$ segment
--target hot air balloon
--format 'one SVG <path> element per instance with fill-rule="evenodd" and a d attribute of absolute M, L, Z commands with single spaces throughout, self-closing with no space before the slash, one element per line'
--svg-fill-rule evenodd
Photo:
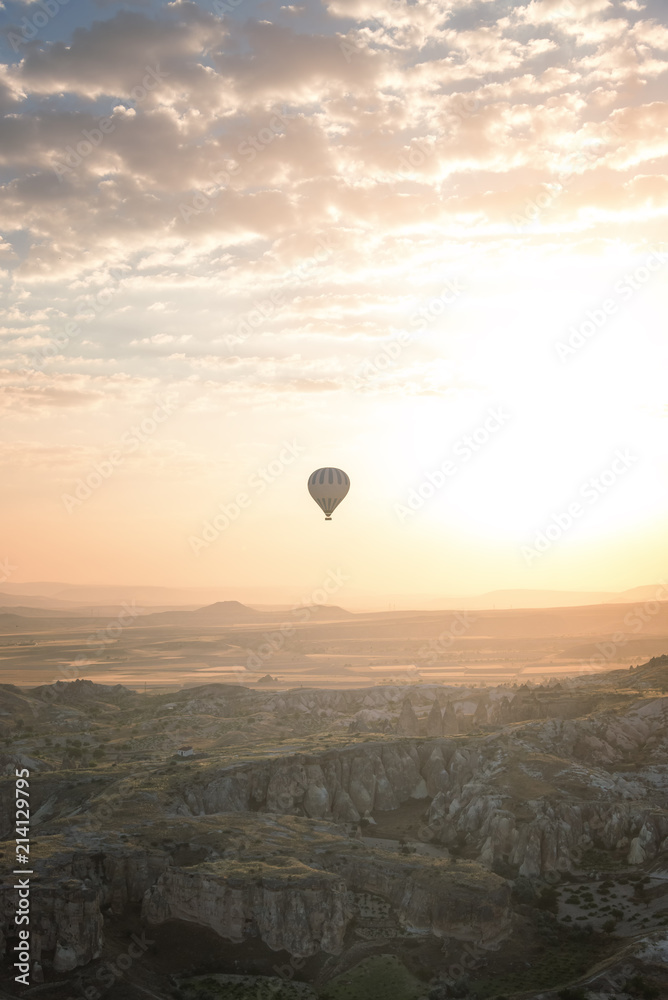
<path fill-rule="evenodd" d="M 348 475 L 338 468 L 319 468 L 309 476 L 308 487 L 310 495 L 325 513 L 325 520 L 331 520 L 331 514 L 349 492 L 350 482 Z"/>

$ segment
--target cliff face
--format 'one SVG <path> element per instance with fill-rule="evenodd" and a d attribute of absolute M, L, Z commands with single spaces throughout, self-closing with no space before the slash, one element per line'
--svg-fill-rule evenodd
<path fill-rule="evenodd" d="M 33 883 L 31 890 L 31 960 L 42 963 L 46 954 L 55 972 L 66 972 L 83 965 L 100 956 L 103 944 L 103 920 L 100 908 L 101 897 L 98 890 L 87 886 L 78 879 L 63 878 L 44 886 Z M 0 902 L 0 957 L 4 957 L 6 947 L 14 945 L 8 930 L 12 923 L 16 906 L 16 891 L 10 886 L 3 886 Z"/>
<path fill-rule="evenodd" d="M 128 903 L 139 903 L 148 887 L 152 885 L 171 860 L 168 853 L 131 848 L 113 848 L 109 851 L 57 853 L 33 864 L 38 878 L 31 883 L 31 958 L 56 972 L 65 972 L 84 965 L 100 956 L 103 944 L 103 909 L 108 908 L 112 913 L 121 914 Z M 13 945 L 11 930 L 18 895 L 10 882 L 0 888 L 0 959 L 4 956 L 8 944 Z"/>
<path fill-rule="evenodd" d="M 430 807 L 425 825 L 426 839 L 452 845 L 461 833 L 480 848 L 479 861 L 490 866 L 500 858 L 518 867 L 519 875 L 536 876 L 549 871 L 568 871 L 579 863 L 585 851 L 593 847 L 622 852 L 629 864 L 638 864 L 668 848 L 668 816 L 653 807 L 635 803 L 590 802 L 590 803 L 526 801 L 523 819 L 519 819 L 513 810 L 505 808 L 503 797 L 488 793 L 478 784 L 464 787 L 459 797 L 450 799 L 442 793 L 435 797 Z"/>
<path fill-rule="evenodd" d="M 375 852 L 371 858 L 361 853 L 343 857 L 335 866 L 353 891 L 371 893 L 388 900 L 395 911 L 398 922 L 406 930 L 479 943 L 482 947 L 490 946 L 508 935 L 511 928 L 510 888 L 506 880 L 490 873 L 481 872 L 472 865 L 462 864 L 461 871 L 453 871 L 453 865 L 419 857 L 401 860 Z"/>
<path fill-rule="evenodd" d="M 410 799 L 425 800 L 424 822 L 416 837 L 448 846 L 465 843 L 486 866 L 500 859 L 518 867 L 522 875 L 535 875 L 554 869 L 568 870 L 592 846 L 625 852 L 629 863 L 639 863 L 668 848 L 668 818 L 663 811 L 668 784 L 664 772 L 652 772 L 651 761 L 668 759 L 668 698 L 639 704 L 622 716 L 603 715 L 577 720 L 530 723 L 506 733 L 469 741 L 452 739 L 366 744 L 316 755 L 296 755 L 205 772 L 172 802 L 177 815 L 196 815 L 235 811 L 264 811 L 351 823 L 396 808 Z M 612 767 L 627 761 L 625 774 L 613 773 Z M 646 761 L 630 772 L 628 761 Z"/>
<path fill-rule="evenodd" d="M 465 862 L 457 866 L 429 857 L 407 857 L 339 836 L 336 828 L 310 824 L 294 829 L 291 850 L 313 851 L 313 863 L 285 856 L 286 827 L 270 819 L 262 855 L 219 858 L 187 867 L 174 866 L 168 853 L 127 847 L 89 853 L 59 853 L 39 863 L 39 881 L 33 889 L 32 957 L 48 971 L 64 972 L 80 967 L 100 956 L 103 943 L 103 912 L 109 909 L 120 917 L 128 903 L 142 902 L 141 919 L 152 926 L 174 919 L 209 928 L 233 944 L 257 937 L 270 948 L 302 958 L 321 952 L 340 954 L 354 914 L 353 893 L 368 893 L 389 903 L 397 926 L 405 931 L 479 942 L 484 948 L 510 932 L 509 888 L 505 880 Z M 16 902 L 15 893 L 6 886 L 0 898 L 0 943 L 11 925 Z M 220 831 L 223 843 L 230 843 L 224 830 Z"/>
<path fill-rule="evenodd" d="M 73 815 L 85 809 L 91 797 L 99 793 L 106 787 L 114 783 L 115 778 L 114 774 L 98 775 L 90 773 L 69 773 L 66 779 L 62 772 L 43 768 L 36 770 L 30 769 L 31 825 L 35 827 L 45 824 L 55 817 Z M 13 837 L 13 812 L 12 805 L 15 798 L 15 778 L 13 770 L 8 778 L 0 779 L 0 838 Z"/>
<path fill-rule="evenodd" d="M 345 881 L 338 875 L 313 869 L 294 861 L 280 867 L 255 863 L 250 871 L 248 866 L 241 867 L 235 862 L 220 861 L 189 869 L 169 868 L 145 894 L 141 916 L 147 923 L 155 925 L 171 919 L 178 919 L 208 927 L 231 942 L 240 943 L 249 937 L 257 936 L 273 950 L 285 950 L 295 957 L 308 957 L 322 950 L 333 955 L 341 952 L 345 933 L 351 915 Z"/>
<path fill-rule="evenodd" d="M 101 953 L 103 910 L 121 915 L 128 904 L 143 902 L 143 920 L 156 924 L 178 919 L 205 926 L 234 943 L 255 935 L 271 948 L 305 958 L 321 950 L 336 955 L 354 918 L 348 892 L 370 893 L 387 901 L 402 929 L 490 944 L 509 931 L 508 888 L 505 881 L 473 864 L 465 877 L 440 857 L 422 857 L 377 849 L 370 838 L 359 844 L 325 821 L 357 823 L 363 816 L 387 822 L 387 813 L 409 803 L 403 815 L 412 817 L 411 839 L 457 850 L 489 867 L 502 861 L 527 876 L 573 867 L 590 847 L 615 851 L 633 865 L 649 860 L 668 848 L 668 698 L 638 703 L 622 715 L 611 713 L 575 720 L 526 723 L 500 733 L 469 738 L 382 740 L 309 754 L 293 754 L 192 771 L 162 786 L 163 802 L 154 793 L 156 829 L 142 843 L 163 844 L 164 849 L 125 845 L 95 826 L 78 832 L 89 851 L 62 849 L 67 838 L 54 836 L 54 853 L 35 865 L 41 877 L 34 887 L 33 958 L 60 972 L 83 966 Z M 88 779 L 57 792 L 72 815 L 83 815 L 81 802 L 94 800 L 107 785 Z M 6 934 L 17 902 L 12 885 L 3 887 L 0 927 Z M 268 860 L 267 837 L 261 837 L 261 855 L 251 855 L 263 821 L 274 828 L 273 860 Z M 238 814 L 230 823 L 192 818 L 225 813 Z M 128 786 L 128 802 L 146 794 L 135 779 Z M 169 839 L 157 833 L 159 823 L 175 826 Z M 125 791 L 117 786 L 118 815 L 123 814 Z M 203 848 L 198 829 L 217 834 Z M 40 848 L 46 853 L 46 836 L 40 836 Z"/>
<path fill-rule="evenodd" d="M 152 886 L 171 861 L 171 857 L 167 852 L 130 849 L 117 849 L 88 853 L 75 853 L 68 866 L 74 876 L 94 885 L 99 892 L 101 905 L 107 907 L 115 914 L 121 914 L 128 903 L 137 903 L 141 901 L 147 889 Z"/>
<path fill-rule="evenodd" d="M 599 716 L 586 719 L 535 723 L 514 731 L 501 753 L 489 754 L 483 745 L 479 754 L 465 759 L 466 753 L 458 753 L 448 762 L 437 748 L 432 755 L 435 770 L 442 756 L 449 780 L 433 798 L 425 821 L 426 838 L 452 845 L 460 835 L 479 847 L 479 860 L 489 865 L 500 858 L 518 867 L 521 875 L 538 875 L 547 871 L 571 869 L 591 846 L 621 853 L 631 865 L 650 859 L 668 848 L 668 819 L 664 807 L 668 783 L 665 770 L 652 765 L 668 759 L 667 698 L 638 705 L 623 716 Z M 621 762 L 628 763 L 622 775 L 612 769 Z M 627 767 L 630 760 L 637 766 L 633 771 Z"/>
<path fill-rule="evenodd" d="M 338 822 L 356 821 L 376 810 L 393 810 L 408 798 L 426 798 L 427 789 L 421 773 L 421 760 L 416 745 L 408 744 L 373 745 L 315 755 L 288 756 L 274 761 L 223 768 L 203 782 L 193 783 L 184 789 L 181 801 L 175 803 L 177 814 L 193 815 L 232 811 L 262 811 L 299 814 L 314 818 L 330 817 Z"/>
<path fill-rule="evenodd" d="M 272 864 L 219 861 L 187 869 L 169 868 L 143 898 L 142 918 L 153 925 L 176 918 L 207 927 L 236 944 L 256 935 L 273 950 L 284 949 L 296 957 L 307 957 L 321 950 L 333 954 L 340 954 L 353 912 L 351 893 L 368 893 L 388 902 L 399 927 L 406 932 L 417 932 L 490 946 L 509 934 L 511 925 L 510 890 L 506 880 L 464 863 L 456 872 L 450 863 L 422 857 L 401 858 L 397 855 L 363 849 L 356 851 L 349 848 L 327 862 L 328 871 L 310 868 L 291 859 Z"/>
<path fill-rule="evenodd" d="M 69 971 L 100 956 L 103 943 L 103 920 L 100 908 L 100 895 L 96 889 L 86 887 L 77 880 L 66 880 L 36 893 L 33 910 L 37 913 L 36 925 L 38 950 L 34 957 L 41 962 L 42 951 L 53 952 L 53 967 L 56 972 Z"/>

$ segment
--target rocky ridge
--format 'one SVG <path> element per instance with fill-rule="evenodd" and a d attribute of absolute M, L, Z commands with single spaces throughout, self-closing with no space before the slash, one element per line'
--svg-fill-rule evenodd
<path fill-rule="evenodd" d="M 665 807 L 668 788 L 668 698 L 638 703 L 623 715 L 607 714 L 574 720 L 550 720 L 525 724 L 498 734 L 482 737 L 366 744 L 324 753 L 289 755 L 256 763 L 241 763 L 214 770 L 204 768 L 172 797 L 171 807 L 179 816 L 258 810 L 354 823 L 397 808 L 408 800 L 425 800 L 425 812 L 419 838 L 449 846 L 464 839 L 487 866 L 500 859 L 516 866 L 521 875 L 537 875 L 553 869 L 569 870 L 589 847 L 598 845 L 607 850 L 625 851 L 629 863 L 638 864 L 668 847 L 668 814 Z M 616 766 L 632 764 L 640 752 L 655 757 L 655 766 L 615 774 Z"/>

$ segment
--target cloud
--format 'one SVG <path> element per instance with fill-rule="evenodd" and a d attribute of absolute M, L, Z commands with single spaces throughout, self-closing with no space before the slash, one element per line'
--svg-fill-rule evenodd
<path fill-rule="evenodd" d="M 124 374 L 94 375 L 67 373 L 47 373 L 31 371 L 15 371 L 0 368 L 0 408 L 7 415 L 42 417 L 50 413 L 66 410 L 93 410 L 112 400 L 133 407 L 155 398 L 157 391 L 157 380 L 141 379 Z"/>
<path fill-rule="evenodd" d="M 152 18 L 143 13 L 121 10 L 108 20 L 95 22 L 88 28 L 75 28 L 70 43 L 57 42 L 39 49 L 30 49 L 10 77 L 33 94 L 76 93 L 87 101 L 106 95 L 149 104 L 159 103 L 162 91 L 171 92 L 185 85 L 196 91 L 206 77 L 206 69 L 196 59 L 202 48 L 224 37 L 224 30 L 219 20 L 212 16 L 197 12 L 195 5 L 181 5 L 181 17 Z M 138 97 L 139 88 L 143 88 L 143 96 Z"/>
<path fill-rule="evenodd" d="M 311 355 L 295 359 L 296 346 L 309 342 L 326 358 L 341 344 L 384 338 L 389 328 L 409 323 L 418 297 L 434 286 L 472 252 L 491 269 L 496 255 L 556 237 L 573 250 L 618 239 L 633 247 L 658 232 L 665 209 L 667 103 L 659 89 L 668 65 L 668 29 L 634 3 L 612 4 L 606 0 L 535 0 L 502 12 L 490 1 L 471 10 L 466 0 L 391 3 L 380 10 L 366 0 L 334 0 L 310 23 L 281 7 L 263 14 L 218 18 L 189 2 L 176 2 L 158 10 L 102 9 L 60 42 L 27 44 L 0 73 L 0 147 L 5 177 L 0 193 L 6 235 L 0 246 L 0 277 L 8 292 L 0 319 L 3 365 L 2 406 L 24 415 L 83 409 L 101 412 L 122 398 L 138 398 L 162 379 L 202 378 L 208 368 L 234 393 L 242 386 L 297 394 L 335 391 L 346 384 L 339 365 L 313 369 Z M 559 186 L 539 220 L 544 232 L 516 224 L 530 201 Z M 28 385 L 18 373 L 38 348 L 56 344 L 43 372 Z M 225 337 L 246 330 L 239 354 L 262 362 L 232 364 Z M 291 361 L 268 372 L 268 354 Z M 143 86 L 148 66 L 156 70 L 155 87 Z M 77 330 L 61 342 L 68 322 Z"/>

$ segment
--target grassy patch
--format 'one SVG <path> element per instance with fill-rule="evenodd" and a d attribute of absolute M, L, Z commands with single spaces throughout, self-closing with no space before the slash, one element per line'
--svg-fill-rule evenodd
<path fill-rule="evenodd" d="M 317 993 L 308 984 L 280 979 L 276 977 L 267 977 L 216 974 L 194 977 L 180 982 L 178 993 L 179 1000 L 317 1000 Z"/>
<path fill-rule="evenodd" d="M 590 848 L 584 852 L 578 866 L 583 870 L 592 869 L 598 871 L 614 871 L 626 868 L 627 864 L 625 857 L 621 855 L 617 858 L 610 852 L 594 848 Z"/>
<path fill-rule="evenodd" d="M 427 991 L 427 987 L 413 976 L 408 971 L 396 957 L 388 955 L 381 955 L 367 959 L 348 972 L 342 974 L 330 982 L 319 994 L 320 1000 L 419 1000 Z"/>
<path fill-rule="evenodd" d="M 613 946 L 609 938 L 583 931 L 582 927 L 574 924 L 573 931 L 557 922 L 551 915 L 534 911 L 536 935 L 532 938 L 528 936 L 522 939 L 522 946 L 515 949 L 511 962 L 490 963 L 489 968 L 478 978 L 471 977 L 471 991 L 481 1000 L 504 995 L 511 996 L 517 993 L 563 988 L 570 980 L 579 979 L 594 964 L 610 952 Z"/>

